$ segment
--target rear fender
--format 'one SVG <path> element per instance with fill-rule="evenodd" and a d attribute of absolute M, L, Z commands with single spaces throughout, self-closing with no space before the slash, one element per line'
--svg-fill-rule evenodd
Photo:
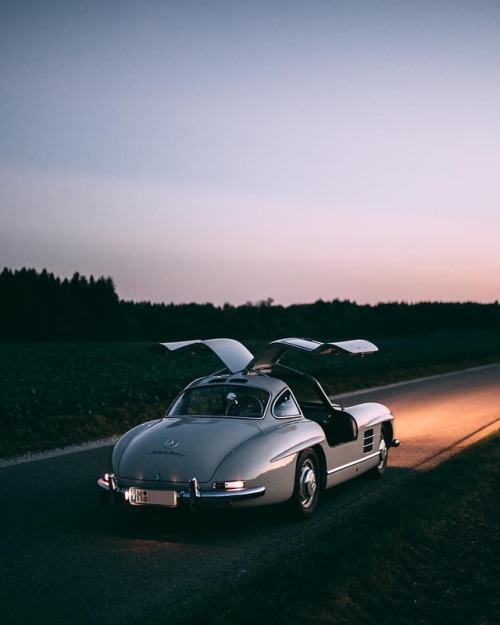
<path fill-rule="evenodd" d="M 162 420 L 160 419 L 153 420 L 143 423 L 136 426 L 124 434 L 116 443 L 111 453 L 111 468 L 113 472 L 118 473 L 119 463 L 124 451 L 133 439 L 142 432 Z"/>
<path fill-rule="evenodd" d="M 242 444 L 227 456 L 219 466 L 214 475 L 214 481 L 244 480 L 247 488 L 265 486 L 266 490 L 266 496 L 262 498 L 262 503 L 278 503 L 286 501 L 292 496 L 294 485 L 296 461 L 297 455 L 304 449 L 321 445 L 325 438 L 322 428 L 317 423 L 306 421 L 290 423 L 281 423 L 277 427 L 266 430 L 256 437 Z"/>

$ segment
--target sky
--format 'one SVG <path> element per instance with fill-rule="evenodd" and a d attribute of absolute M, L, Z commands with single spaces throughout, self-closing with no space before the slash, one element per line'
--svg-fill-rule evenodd
<path fill-rule="evenodd" d="M 347 299 L 359 303 L 439 301 L 500 301 L 500 1 L 489 0 L 0 0 L 0 267 L 45 269 L 62 278 L 80 275 L 113 278 L 119 297 L 125 300 L 177 303 L 242 304 L 270 299 L 280 305 Z"/>

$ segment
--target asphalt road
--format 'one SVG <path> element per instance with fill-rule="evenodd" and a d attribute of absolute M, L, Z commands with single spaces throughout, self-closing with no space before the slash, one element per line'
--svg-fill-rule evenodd
<path fill-rule="evenodd" d="M 171 623 L 174 617 L 213 592 L 225 587 L 229 591 L 260 563 L 280 559 L 291 549 L 306 548 L 308 537 L 336 523 L 344 522 L 372 497 L 384 498 L 418 471 L 427 470 L 449 455 L 500 425 L 500 368 L 500 364 L 364 392 L 338 401 L 347 405 L 364 401 L 379 401 L 388 405 L 396 416 L 396 436 L 401 439 L 401 448 L 391 450 L 390 465 L 383 479 L 375 482 L 361 478 L 326 492 L 315 517 L 305 523 L 288 521 L 279 508 L 189 515 L 154 510 L 105 508 L 98 503 L 95 482 L 106 465 L 109 448 L 102 448 L 0 468 L 0 624 L 106 625 L 156 622 Z"/>

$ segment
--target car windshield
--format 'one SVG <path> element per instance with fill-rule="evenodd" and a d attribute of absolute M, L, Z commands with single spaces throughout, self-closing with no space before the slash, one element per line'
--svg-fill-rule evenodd
<path fill-rule="evenodd" d="M 212 416 L 246 418 L 262 418 L 269 398 L 269 393 L 262 389 L 232 385 L 218 384 L 214 385 L 191 388 L 183 392 L 174 403 L 169 411 L 167 416 Z"/>

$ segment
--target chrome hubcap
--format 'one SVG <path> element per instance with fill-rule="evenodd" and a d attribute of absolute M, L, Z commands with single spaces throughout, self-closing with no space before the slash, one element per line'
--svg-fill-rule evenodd
<path fill-rule="evenodd" d="M 377 466 L 380 470 L 383 468 L 387 458 L 388 450 L 385 440 L 385 439 L 382 435 L 381 438 L 379 445 L 379 462 Z"/>
<path fill-rule="evenodd" d="M 299 484 L 300 499 L 301 505 L 305 508 L 310 507 L 313 502 L 317 487 L 317 481 L 314 464 L 310 460 L 306 460 L 302 466 L 301 469 Z"/>

